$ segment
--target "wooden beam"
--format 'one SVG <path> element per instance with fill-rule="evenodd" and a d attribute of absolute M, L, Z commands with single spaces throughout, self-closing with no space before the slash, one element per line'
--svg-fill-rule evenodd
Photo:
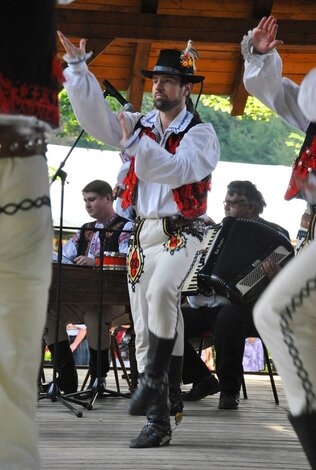
<path fill-rule="evenodd" d="M 99 55 L 110 45 L 113 39 L 111 38 L 106 39 L 106 40 L 91 38 L 87 46 L 87 52 L 91 51 L 93 52 L 93 56 L 89 59 L 88 58 L 87 63 L 93 63 L 98 56 Z"/>
<path fill-rule="evenodd" d="M 235 75 L 233 83 L 233 87 L 232 92 L 230 96 L 232 106 L 231 115 L 234 116 L 243 115 L 248 96 L 249 95 L 243 84 L 244 60 L 240 58 Z"/>
<path fill-rule="evenodd" d="M 147 69 L 148 60 L 150 52 L 151 44 L 147 43 L 148 44 L 142 43 L 144 44 L 137 44 L 135 48 L 135 53 L 132 70 L 131 77 L 130 85 L 127 92 L 128 101 L 132 103 L 134 107 L 134 110 L 139 111 L 141 110 L 145 82 L 145 78 L 141 76 L 140 69 Z"/>
<path fill-rule="evenodd" d="M 120 38 L 138 42 L 145 41 L 182 41 L 189 36 L 196 42 L 225 44 L 230 43 L 239 43 L 245 33 L 257 25 L 257 18 L 236 18 L 191 17 L 162 15 L 143 13 L 123 13 L 96 11 L 85 11 L 78 9 L 56 8 L 57 28 L 67 35 L 78 38 L 82 37 L 99 39 Z M 316 45 L 316 21 L 281 20 L 278 21 L 278 34 L 286 44 L 308 45 L 306 44 Z"/>
<path fill-rule="evenodd" d="M 273 5 L 273 0 L 254 0 L 253 3 L 253 16 L 258 19 L 260 19 L 264 16 L 269 16 L 271 13 Z"/>

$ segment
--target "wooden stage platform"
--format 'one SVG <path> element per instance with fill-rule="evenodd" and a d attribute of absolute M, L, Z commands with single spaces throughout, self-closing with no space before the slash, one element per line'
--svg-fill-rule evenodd
<path fill-rule="evenodd" d="M 145 417 L 130 417 L 127 412 L 128 399 L 122 397 L 97 399 L 93 410 L 88 411 L 79 406 L 77 408 L 83 411 L 83 418 L 78 418 L 60 403 L 46 399 L 39 402 L 37 416 L 40 431 L 39 442 L 43 470 L 186 470 L 257 470 L 308 470 L 309 466 L 298 441 L 287 419 L 287 406 L 280 379 L 276 377 L 277 387 L 280 399 L 280 406 L 275 405 L 268 376 L 258 375 L 245 375 L 248 394 L 248 401 L 242 398 L 238 410 L 218 410 L 218 394 L 196 402 L 186 403 L 182 422 L 174 432 L 170 446 L 154 449 L 129 449 L 128 444 L 130 439 L 136 436 L 145 422 Z M 114 379 L 111 372 L 106 386 L 114 390 Z M 126 390 L 125 381 L 121 380 L 123 390 Z M 84 376 L 85 371 L 80 371 L 80 375 Z"/>

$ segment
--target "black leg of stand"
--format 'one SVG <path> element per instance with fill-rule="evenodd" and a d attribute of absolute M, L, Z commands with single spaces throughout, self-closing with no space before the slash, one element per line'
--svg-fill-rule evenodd
<path fill-rule="evenodd" d="M 62 247 L 63 225 L 63 216 L 64 194 L 64 187 L 67 175 L 63 170 L 59 169 L 58 176 L 60 176 L 62 184 L 61 191 L 61 201 L 60 224 L 58 251 L 57 287 L 56 298 L 56 323 L 54 345 L 53 379 L 45 395 L 40 394 L 38 399 L 40 400 L 48 398 L 53 402 L 59 401 L 61 403 L 70 410 L 78 417 L 82 417 L 82 412 L 73 407 L 68 401 L 82 406 L 85 408 L 89 408 L 89 404 L 83 402 L 78 400 L 75 400 L 67 395 L 61 395 L 59 386 L 56 379 L 57 370 L 56 365 L 58 358 L 58 336 L 60 316 L 61 300 L 61 291 L 62 269 Z"/>

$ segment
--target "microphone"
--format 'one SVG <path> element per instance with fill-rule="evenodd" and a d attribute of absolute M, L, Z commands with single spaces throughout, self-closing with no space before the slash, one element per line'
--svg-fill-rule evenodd
<path fill-rule="evenodd" d="M 115 98 L 122 105 L 124 109 L 124 111 L 133 112 L 134 109 L 132 104 L 127 101 L 111 83 L 107 80 L 103 80 L 102 82 L 106 88 L 105 92 L 105 96 L 111 96 Z"/>

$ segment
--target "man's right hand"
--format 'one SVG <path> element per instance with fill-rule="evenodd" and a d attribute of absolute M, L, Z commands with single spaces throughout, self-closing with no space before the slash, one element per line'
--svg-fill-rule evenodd
<path fill-rule="evenodd" d="M 267 17 L 263 17 L 260 21 L 258 25 L 253 31 L 252 44 L 254 49 L 253 52 L 263 54 L 270 52 L 274 48 L 283 43 L 283 41 L 276 39 L 277 31 L 278 27 L 277 20 L 272 16 Z"/>
<path fill-rule="evenodd" d="M 74 258 L 74 262 L 76 265 L 89 266 L 95 266 L 95 259 L 90 257 L 84 256 L 76 256 L 78 257 Z"/>

